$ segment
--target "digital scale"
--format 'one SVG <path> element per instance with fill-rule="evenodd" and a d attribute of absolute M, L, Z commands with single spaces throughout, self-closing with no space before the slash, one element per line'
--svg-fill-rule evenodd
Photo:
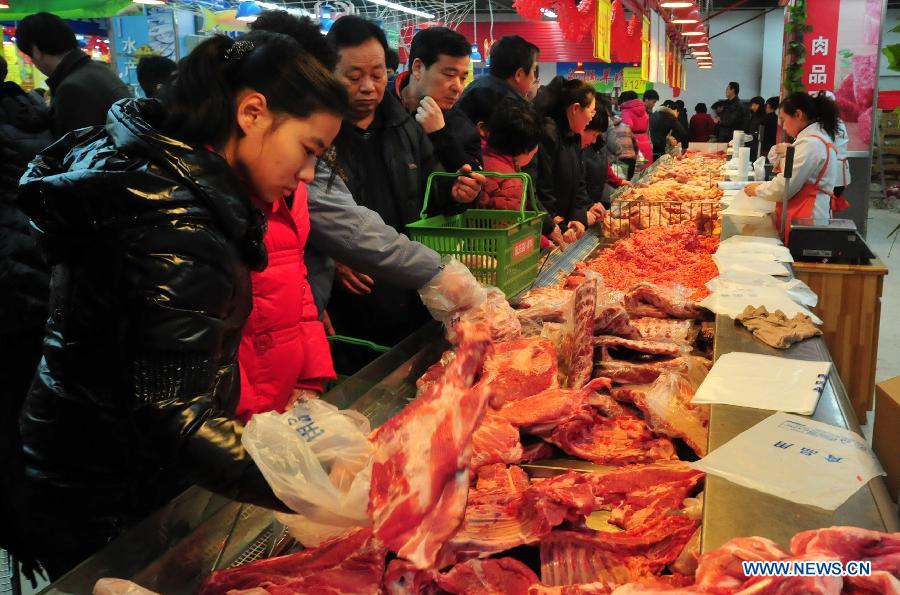
<path fill-rule="evenodd" d="M 788 246 L 795 261 L 846 264 L 866 264 L 875 257 L 860 235 L 854 222 L 848 219 L 796 219 L 791 222 L 789 245 Z"/>

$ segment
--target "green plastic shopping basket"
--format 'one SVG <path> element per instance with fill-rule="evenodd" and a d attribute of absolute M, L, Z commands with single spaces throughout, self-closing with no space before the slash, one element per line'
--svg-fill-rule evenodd
<path fill-rule="evenodd" d="M 532 283 L 537 276 L 540 253 L 540 237 L 544 212 L 538 210 L 533 184 L 529 175 L 524 173 L 505 174 L 493 172 L 477 172 L 491 178 L 521 179 L 523 190 L 519 211 L 476 209 L 469 209 L 458 215 L 425 216 L 435 177 L 455 178 L 465 174 L 436 172 L 428 177 L 420 220 L 406 225 L 410 238 L 431 248 L 443 256 L 453 256 L 468 268 L 479 282 L 499 288 L 507 297 L 511 297 Z M 530 197 L 532 210 L 525 211 L 526 200 Z"/>

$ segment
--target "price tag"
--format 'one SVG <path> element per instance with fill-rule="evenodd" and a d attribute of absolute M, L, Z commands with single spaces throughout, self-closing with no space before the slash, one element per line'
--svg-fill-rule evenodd
<path fill-rule="evenodd" d="M 636 91 L 640 96 L 646 89 L 646 81 L 641 78 L 641 67 L 627 67 L 623 69 L 623 82 L 622 91 Z"/>

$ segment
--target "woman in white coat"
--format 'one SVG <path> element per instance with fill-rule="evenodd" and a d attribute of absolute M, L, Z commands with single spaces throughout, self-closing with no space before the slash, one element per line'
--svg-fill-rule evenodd
<path fill-rule="evenodd" d="M 822 93 L 815 97 L 798 91 L 785 99 L 781 106 L 781 119 L 786 132 L 796 140 L 792 145 L 795 150 L 791 179 L 787 181 L 781 172 L 770 182 L 749 184 L 744 190 L 746 194 L 779 203 L 776 212 L 776 224 L 781 225 L 781 204 L 786 190 L 789 197 L 788 206 L 788 228 L 791 220 L 805 218 L 828 219 L 834 213 L 850 206 L 844 199 L 834 196 L 833 189 L 843 183 L 843 163 L 839 160 L 835 139 L 838 135 L 838 110 L 836 104 Z M 785 234 L 786 241 L 790 229 Z"/>

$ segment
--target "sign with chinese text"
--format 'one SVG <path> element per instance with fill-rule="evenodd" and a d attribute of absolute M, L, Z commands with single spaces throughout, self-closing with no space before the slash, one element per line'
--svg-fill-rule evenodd
<path fill-rule="evenodd" d="M 638 67 L 627 67 L 623 69 L 623 82 L 622 91 L 634 91 L 640 96 L 648 89 L 647 82 L 642 76 L 642 69 Z"/>
<path fill-rule="evenodd" d="M 834 86 L 838 27 L 838 22 L 841 0 L 817 0 L 814 5 L 810 2 L 808 12 L 808 23 L 813 29 L 804 35 L 804 43 L 806 51 L 806 60 L 804 66 L 804 83 L 808 91 L 833 90 Z"/>
<path fill-rule="evenodd" d="M 605 62 L 610 62 L 611 21 L 612 11 L 611 0 L 598 0 L 596 7 L 596 21 L 594 55 L 597 58 Z"/>
<path fill-rule="evenodd" d="M 556 74 L 568 78 L 577 78 L 582 79 L 601 93 L 614 94 L 614 87 L 618 87 L 623 90 L 623 70 L 632 65 L 619 63 L 589 62 L 581 63 L 581 67 L 584 71 L 584 75 L 580 73 L 574 74 L 579 64 L 575 62 L 558 62 Z"/>

